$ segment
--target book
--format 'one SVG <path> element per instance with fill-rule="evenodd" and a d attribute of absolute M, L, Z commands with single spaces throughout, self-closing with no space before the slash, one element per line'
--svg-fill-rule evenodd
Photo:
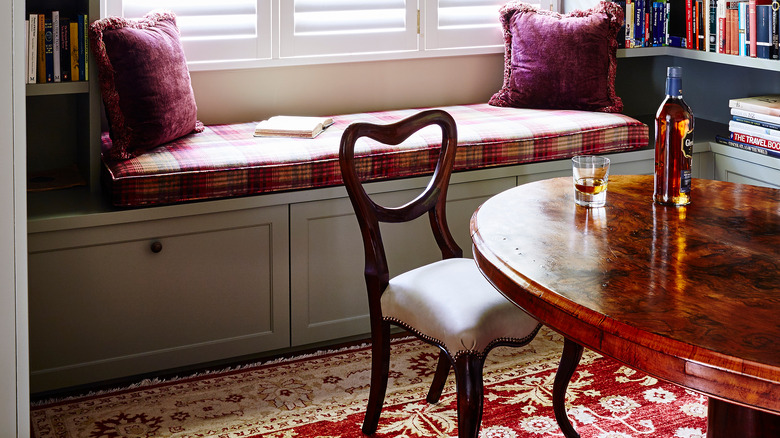
<path fill-rule="evenodd" d="M 776 94 L 772 95 L 766 95 L 750 97 L 731 99 L 729 101 L 729 108 L 737 108 L 759 113 L 775 116 L 780 116 L 780 95 Z"/>
<path fill-rule="evenodd" d="M 276 136 L 287 137 L 314 138 L 322 132 L 328 127 L 333 124 L 332 118 L 326 117 L 292 116 L 275 116 L 257 123 L 255 129 L 254 136 Z"/>
<path fill-rule="evenodd" d="M 738 108 L 731 108 L 731 112 L 732 116 L 739 116 L 748 119 L 764 122 L 772 123 L 780 125 L 780 116 L 774 116 L 755 112 Z"/>
<path fill-rule="evenodd" d="M 756 146 L 734 140 L 717 135 L 715 137 L 717 143 L 740 149 L 745 150 L 767 156 L 775 157 L 776 158 L 780 158 L 780 151 L 777 151 Z"/>
<path fill-rule="evenodd" d="M 79 54 L 78 23 L 74 19 L 70 24 L 69 34 L 70 42 L 70 60 L 69 64 L 71 69 L 71 81 L 79 81 Z"/>
<path fill-rule="evenodd" d="M 738 122 L 759 127 L 767 128 L 768 129 L 772 129 L 780 131 L 780 123 L 777 123 L 759 120 L 752 118 L 744 117 L 737 115 L 733 115 L 731 120 Z"/>
<path fill-rule="evenodd" d="M 771 7 L 770 21 L 771 39 L 772 44 L 770 54 L 771 59 L 780 59 L 780 30 L 778 26 L 780 26 L 780 0 L 773 0 Z"/>
<path fill-rule="evenodd" d="M 38 40 L 38 22 L 37 15 L 33 14 L 30 14 L 28 28 L 28 40 L 27 44 L 28 48 L 27 53 L 28 57 L 27 64 L 27 83 L 37 83 L 37 60 L 38 52 L 37 54 Z"/>
<path fill-rule="evenodd" d="M 749 135 L 759 136 L 760 137 L 780 141 L 780 130 L 765 127 L 735 120 L 731 120 L 729 123 L 729 131 Z"/>
<path fill-rule="evenodd" d="M 780 140 L 775 140 L 755 135 L 745 134 L 740 133 L 736 132 L 731 132 L 730 137 L 733 140 L 752 145 L 780 152 Z"/>
<path fill-rule="evenodd" d="M 37 14 L 38 22 L 38 40 L 37 47 L 38 45 L 37 54 L 37 83 L 46 83 L 45 43 L 45 18 L 44 14 Z"/>
<path fill-rule="evenodd" d="M 748 37 L 749 33 L 748 24 L 749 21 L 748 16 L 748 2 L 739 2 L 738 7 L 738 50 L 737 54 L 740 56 L 749 56 L 749 41 Z"/>
<path fill-rule="evenodd" d="M 44 43 L 45 65 L 45 82 L 50 83 L 54 82 L 53 63 L 53 35 L 52 22 L 51 18 L 46 18 L 44 22 Z"/>
<path fill-rule="evenodd" d="M 60 17 L 60 47 L 61 81 L 70 81 L 71 79 L 70 46 L 70 20 L 66 17 Z"/>
<path fill-rule="evenodd" d="M 88 45 L 87 41 L 89 36 L 88 28 L 89 24 L 86 14 L 80 14 L 77 16 L 78 28 L 78 77 L 80 81 L 86 81 L 88 78 Z"/>
<path fill-rule="evenodd" d="M 771 55 L 770 53 L 772 45 L 771 38 L 771 5 L 760 4 L 756 6 L 756 58 L 770 59 Z"/>
<path fill-rule="evenodd" d="M 59 11 L 56 10 L 51 12 L 52 16 L 51 20 L 52 26 L 52 57 L 53 63 L 52 67 L 53 73 L 53 82 L 61 82 L 61 56 L 60 54 L 61 50 L 60 43 L 61 45 L 60 34 L 60 20 Z"/>

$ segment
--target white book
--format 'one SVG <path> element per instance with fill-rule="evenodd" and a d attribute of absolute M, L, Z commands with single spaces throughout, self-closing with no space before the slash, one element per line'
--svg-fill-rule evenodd
<path fill-rule="evenodd" d="M 61 71 L 60 38 L 60 26 L 59 11 L 52 11 L 52 21 L 53 43 L 53 82 L 61 82 Z"/>
<path fill-rule="evenodd" d="M 37 61 L 38 39 L 38 19 L 37 14 L 30 14 L 29 23 L 28 42 L 28 46 L 27 79 L 27 83 L 37 83 Z"/>
<path fill-rule="evenodd" d="M 758 136 L 770 139 L 780 140 L 780 131 L 773 129 L 732 120 L 729 123 L 729 130 L 733 132 L 737 132 L 750 135 Z"/>
<path fill-rule="evenodd" d="M 743 109 L 739 108 L 731 108 L 731 115 L 734 115 L 757 120 L 771 123 L 780 124 L 780 116 L 774 116 Z"/>

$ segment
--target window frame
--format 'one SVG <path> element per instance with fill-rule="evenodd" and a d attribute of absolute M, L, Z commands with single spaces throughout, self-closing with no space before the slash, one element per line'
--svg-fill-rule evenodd
<path fill-rule="evenodd" d="M 417 28 L 416 46 L 382 52 L 355 52 L 335 54 L 324 54 L 305 51 L 298 53 L 294 50 L 289 50 L 289 44 L 282 39 L 290 37 L 291 19 L 289 15 L 293 0 L 256 0 L 258 15 L 257 29 L 258 35 L 254 42 L 256 56 L 242 59 L 216 60 L 206 60 L 195 54 L 201 50 L 214 51 L 221 51 L 219 42 L 182 40 L 188 62 L 188 66 L 191 71 L 205 71 L 234 69 L 265 68 L 355 62 L 383 61 L 491 54 L 503 53 L 504 49 L 503 37 L 494 44 L 478 44 L 466 47 L 451 44 L 442 44 L 442 39 L 466 41 L 470 36 L 457 37 L 453 38 L 440 30 L 436 26 L 438 0 L 406 0 L 417 4 L 417 17 L 407 15 L 407 20 L 415 20 Z M 101 0 L 100 16 L 121 15 L 123 0 Z M 552 10 L 559 10 L 560 0 L 540 0 L 549 3 Z M 467 34 L 471 31 L 467 29 L 463 31 Z"/>

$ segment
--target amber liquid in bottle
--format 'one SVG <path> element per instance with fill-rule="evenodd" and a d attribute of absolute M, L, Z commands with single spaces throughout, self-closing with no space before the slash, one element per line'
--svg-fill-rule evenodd
<path fill-rule="evenodd" d="M 691 202 L 691 174 L 694 120 L 691 108 L 683 101 L 681 87 L 681 67 L 669 67 L 667 72 L 666 89 L 666 96 L 656 115 L 655 122 L 655 142 L 654 201 L 664 205 L 685 205 Z"/>

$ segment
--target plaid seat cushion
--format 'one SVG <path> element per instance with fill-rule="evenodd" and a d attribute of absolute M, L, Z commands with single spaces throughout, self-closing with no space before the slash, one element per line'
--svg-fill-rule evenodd
<path fill-rule="evenodd" d="M 314 139 L 253 137 L 255 122 L 207 126 L 204 132 L 184 137 L 129 159 L 113 160 L 104 152 L 103 161 L 109 178 L 112 201 L 116 206 L 144 206 L 331 186 L 342 184 L 338 160 L 339 143 L 344 130 L 351 122 L 392 123 L 422 110 L 410 109 L 335 116 L 333 125 Z M 562 110 L 541 110 L 497 107 L 484 104 L 469 105 L 441 107 L 455 118 L 458 129 L 458 149 L 455 170 L 459 171 L 560 159 L 583 153 L 594 154 L 634 150 L 648 145 L 648 126 L 623 114 Z M 432 172 L 441 140 L 441 129 L 431 125 L 397 146 L 383 145 L 364 138 L 358 141 L 356 152 L 361 174 L 365 180 L 373 181 L 416 176 Z M 103 150 L 111 147 L 109 135 L 103 134 Z"/>

